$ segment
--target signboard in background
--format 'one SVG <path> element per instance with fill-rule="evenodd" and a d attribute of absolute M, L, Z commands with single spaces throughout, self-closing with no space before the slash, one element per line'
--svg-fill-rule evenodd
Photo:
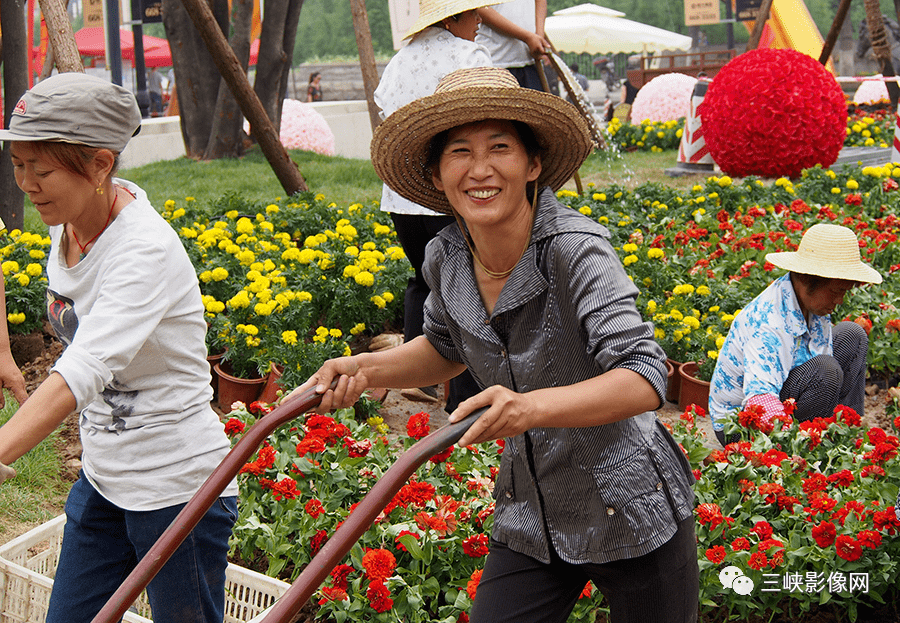
<path fill-rule="evenodd" d="M 103 0 L 83 0 L 83 11 L 84 27 L 96 27 L 103 28 L 104 26 L 103 9 Z"/>
<path fill-rule="evenodd" d="M 419 9 L 418 0 L 389 0 L 389 10 L 394 49 L 398 50 L 405 45 L 403 38 L 412 26 L 418 17 Z"/>
<path fill-rule="evenodd" d="M 755 21 L 761 7 L 762 0 L 736 0 L 735 9 L 735 19 L 738 21 Z"/>
<path fill-rule="evenodd" d="M 716 24 L 720 22 L 720 4 L 719 0 L 684 0 L 685 8 L 685 26 L 694 26 L 712 24 Z"/>
<path fill-rule="evenodd" d="M 141 5 L 141 9 L 142 13 L 141 18 L 143 23 L 157 23 L 162 21 L 161 12 L 161 8 L 162 0 L 142 0 Z"/>

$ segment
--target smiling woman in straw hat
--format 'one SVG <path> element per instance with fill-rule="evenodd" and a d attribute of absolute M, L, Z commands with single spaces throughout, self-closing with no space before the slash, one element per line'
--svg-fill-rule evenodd
<path fill-rule="evenodd" d="M 48 318 L 66 348 L 48 377 L 0 430 L 0 462 L 11 464 L 48 435 L 74 410 L 79 413 L 83 468 L 66 501 L 67 519 L 46 620 L 50 623 L 88 623 L 230 449 L 222 424 L 210 406 L 209 367 L 206 359 L 204 310 L 194 269 L 176 233 L 155 210 L 140 187 L 115 177 L 119 154 L 140 128 L 141 116 L 132 92 L 102 79 L 78 73 L 63 73 L 42 81 L 23 95 L 12 113 L 9 128 L 0 132 L 0 140 L 9 141 L 16 183 L 26 193 L 49 228 L 51 245 L 48 261 Z M 228 542 L 236 515 L 237 486 L 233 483 L 147 588 L 154 622 L 222 623 Z M 16 474 L 12 469 L 0 464 L 0 482 Z"/>
<path fill-rule="evenodd" d="M 863 415 L 868 340 L 865 330 L 854 322 L 831 323 L 830 315 L 854 286 L 863 283 L 881 283 L 882 275 L 861 260 L 857 236 L 847 227 L 824 223 L 812 226 L 803 236 L 797 251 L 767 254 L 767 261 L 790 272 L 775 281 L 737 315 L 723 344 L 711 382 L 710 413 L 718 439 L 725 443 L 724 426 L 727 418 L 737 410 L 750 405 L 762 405 L 768 419 L 784 413 L 782 401 L 789 399 L 797 400 L 793 417 L 801 421 L 830 416 L 838 404 L 846 405 Z"/>
<path fill-rule="evenodd" d="M 424 272 L 432 291 L 425 305 L 425 335 L 394 349 L 328 361 L 301 389 L 316 387 L 323 395 L 322 409 L 352 405 L 366 387 L 417 387 L 451 378 L 468 367 L 483 391 L 464 402 L 449 417 L 456 422 L 481 407 L 489 407 L 459 441 L 460 446 L 506 438 L 503 460 L 494 491 L 496 501 L 491 548 L 470 617 L 473 622 L 565 621 L 587 581 L 591 579 L 609 600 L 613 621 L 696 621 L 698 605 L 698 569 L 692 511 L 692 474 L 684 456 L 652 411 L 662 403 L 665 387 L 665 356 L 635 306 L 637 290 L 628 278 L 602 226 L 557 202 L 554 192 L 568 180 L 591 150 L 590 131 L 573 106 L 558 97 L 519 87 L 512 75 L 501 68 L 458 70 L 442 80 L 435 93 L 398 110 L 377 129 L 372 144 L 373 163 L 380 176 L 402 196 L 457 218 L 428 245 Z"/>
<path fill-rule="evenodd" d="M 399 50 L 386 67 L 374 95 L 375 102 L 381 109 L 383 117 L 387 117 L 403 106 L 433 93 L 441 78 L 456 69 L 491 66 L 491 60 L 487 49 L 473 42 L 481 20 L 476 10 L 499 0 L 421 0 L 417 20 L 407 34 L 408 44 Z M 424 304 L 430 290 L 422 273 L 426 245 L 439 231 L 452 222 L 452 218 L 406 199 L 384 184 L 381 202 L 382 210 L 390 213 L 399 240 L 414 270 L 414 276 L 409 279 L 404 298 L 404 342 L 423 334 Z M 449 411 L 455 409 L 461 401 L 477 392 L 477 386 L 469 373 L 465 372 L 450 381 L 446 407 Z M 404 389 L 401 394 L 412 400 L 438 402 L 437 393 L 434 387 Z M 379 336 L 372 341 L 369 348 L 376 350 L 397 345 Z"/>

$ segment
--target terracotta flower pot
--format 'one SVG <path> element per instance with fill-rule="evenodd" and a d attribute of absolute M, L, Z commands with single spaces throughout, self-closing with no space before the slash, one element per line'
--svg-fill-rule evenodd
<path fill-rule="evenodd" d="M 280 390 L 286 393 L 286 388 L 282 387 L 279 382 L 284 370 L 283 366 L 274 362 L 270 364 L 270 371 L 266 378 L 265 384 L 258 398 L 258 401 L 269 404 L 273 403 L 278 399 L 277 392 Z"/>
<path fill-rule="evenodd" d="M 218 390 L 218 375 L 214 368 L 217 364 L 221 362 L 225 354 L 224 351 L 221 353 L 208 355 L 207 360 L 210 367 L 211 381 L 210 383 L 215 396 Z"/>
<path fill-rule="evenodd" d="M 682 363 L 667 358 L 667 366 L 670 370 L 667 378 L 666 401 L 674 403 L 679 403 L 679 396 L 681 384 L 681 378 L 678 372 Z"/>
<path fill-rule="evenodd" d="M 257 400 L 266 382 L 266 377 L 247 379 L 236 377 L 230 374 L 230 369 L 224 361 L 215 365 L 214 369 L 218 376 L 218 385 L 217 400 L 221 409 L 226 413 L 231 412 L 231 405 L 236 401 L 240 401 L 247 405 Z"/>
<path fill-rule="evenodd" d="M 698 366 L 696 362 L 685 362 L 680 365 L 679 369 L 679 373 L 681 384 L 678 404 L 681 409 L 685 409 L 689 404 L 696 404 L 708 412 L 708 407 L 710 387 L 710 383 L 696 378 Z"/>

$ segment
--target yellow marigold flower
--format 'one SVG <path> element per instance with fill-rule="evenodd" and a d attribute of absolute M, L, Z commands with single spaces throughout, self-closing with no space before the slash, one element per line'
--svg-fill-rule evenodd
<path fill-rule="evenodd" d="M 693 316 L 688 316 L 684 318 L 684 324 L 692 330 L 697 330 L 700 325 L 699 320 Z"/>
<path fill-rule="evenodd" d="M 202 271 L 198 276 L 199 281 L 203 283 L 209 283 L 212 279 L 212 271 Z"/>
<path fill-rule="evenodd" d="M 216 314 L 225 311 L 225 304 L 214 299 L 205 304 L 205 308 L 208 312 Z"/>
<path fill-rule="evenodd" d="M 401 247 L 393 246 L 386 249 L 385 251 L 388 257 L 392 260 L 401 260 L 406 258 L 406 255 L 404 251 Z"/>
<path fill-rule="evenodd" d="M 382 298 L 388 303 L 389 303 L 393 302 L 394 298 L 394 294 L 388 291 L 386 291 L 382 293 Z"/>
<path fill-rule="evenodd" d="M 232 298 L 227 301 L 227 307 L 235 309 L 239 309 L 248 307 L 250 303 L 250 299 L 249 295 L 245 290 L 241 290 L 235 294 Z"/>
<path fill-rule="evenodd" d="M 20 312 L 18 313 L 8 313 L 7 318 L 9 323 L 16 325 L 24 323 L 26 319 L 26 315 Z"/>
<path fill-rule="evenodd" d="M 336 328 L 333 328 L 329 330 L 329 335 L 334 338 L 341 338 L 343 334 L 341 330 Z"/>
<path fill-rule="evenodd" d="M 849 179 L 846 183 L 846 187 L 851 190 L 855 190 L 859 188 L 859 185 L 857 181 L 853 179 Z"/>
<path fill-rule="evenodd" d="M 300 291 L 296 296 L 296 300 L 300 302 L 308 302 L 312 300 L 312 294 L 306 291 Z"/>
<path fill-rule="evenodd" d="M 254 307 L 254 313 L 259 316 L 267 316 L 271 314 L 272 310 L 268 304 L 264 303 L 257 303 Z"/>
<path fill-rule="evenodd" d="M 834 194 L 841 194 L 842 190 L 838 187 L 832 187 L 831 189 L 831 193 Z"/>
<path fill-rule="evenodd" d="M 592 210 L 587 206 L 583 206 L 578 209 L 580 213 L 586 216 L 590 216 L 592 214 Z"/>
<path fill-rule="evenodd" d="M 375 224 L 373 228 L 375 235 L 389 235 L 391 231 L 391 228 L 385 225 L 379 224 Z"/>
<path fill-rule="evenodd" d="M 299 261 L 300 257 L 300 250 L 295 247 L 292 247 L 285 250 L 281 255 L 281 259 L 286 262 Z"/>
<path fill-rule="evenodd" d="M 689 284 L 678 284 L 673 289 L 673 295 L 688 295 L 693 293 L 695 289 L 693 285 Z"/>
<path fill-rule="evenodd" d="M 267 214 L 273 214 L 278 213 L 280 209 L 277 205 L 273 204 L 268 204 L 270 205 L 266 206 L 265 210 Z"/>
<path fill-rule="evenodd" d="M 606 197 L 605 193 L 595 193 L 592 195 L 592 199 L 596 201 L 602 201 L 600 202 L 606 201 Z"/>
<path fill-rule="evenodd" d="M 240 234 L 244 234 L 249 235 L 254 232 L 254 227 L 253 223 L 250 219 L 246 217 L 241 217 L 237 222 L 235 227 L 235 231 Z"/>
<path fill-rule="evenodd" d="M 647 303 L 646 307 L 649 314 L 655 314 L 657 310 L 657 304 L 655 300 L 651 300 Z"/>
<path fill-rule="evenodd" d="M 702 296 L 706 296 L 710 295 L 711 292 L 707 285 L 701 285 L 696 288 L 696 293 Z"/>
<path fill-rule="evenodd" d="M 658 248 L 650 248 L 647 252 L 647 257 L 651 259 L 661 259 L 665 257 L 665 254 L 663 250 Z"/>
<path fill-rule="evenodd" d="M 596 220 L 600 223 L 605 225 L 609 223 L 609 220 L 607 216 L 601 216 Z"/>
<path fill-rule="evenodd" d="M 684 315 L 678 310 L 674 309 L 670 311 L 670 315 L 672 319 L 679 322 L 683 320 L 684 319 Z"/>
<path fill-rule="evenodd" d="M 380 309 L 386 308 L 386 302 L 381 296 L 375 295 L 370 300 Z"/>
<path fill-rule="evenodd" d="M 348 265 L 344 268 L 343 275 L 344 278 L 354 278 L 362 270 L 359 266 L 355 265 Z"/>
<path fill-rule="evenodd" d="M 259 334 L 259 329 L 255 325 L 251 324 L 244 325 L 237 325 L 245 333 L 251 336 L 255 336 Z"/>
<path fill-rule="evenodd" d="M 357 257 L 358 256 L 360 252 L 358 247 L 354 245 L 351 245 L 346 248 L 344 252 L 345 254 L 353 257 Z"/>
<path fill-rule="evenodd" d="M 22 273 L 18 273 L 15 277 L 17 280 L 20 286 L 24 287 L 29 285 L 30 281 L 30 277 L 26 274 Z"/>
<path fill-rule="evenodd" d="M 718 351 L 714 350 L 707 350 L 707 355 L 710 359 L 715 360 L 718 358 Z"/>
<path fill-rule="evenodd" d="M 310 264 L 315 261 L 316 257 L 316 252 L 309 248 L 305 248 L 301 250 L 298 259 L 298 261 L 303 264 Z"/>
<path fill-rule="evenodd" d="M 343 352 L 342 353 L 343 356 L 347 357 L 352 355 L 352 351 L 347 343 L 346 345 L 345 343 Z"/>
<path fill-rule="evenodd" d="M 229 275 L 228 270 L 222 267 L 216 267 L 211 271 L 213 280 L 218 282 L 223 281 L 228 278 Z"/>
<path fill-rule="evenodd" d="M 29 256 L 33 259 L 43 259 L 46 255 L 45 251 L 38 249 L 33 249 L 29 251 Z"/>
<path fill-rule="evenodd" d="M 720 187 L 727 187 L 732 185 L 734 181 L 730 177 L 726 175 L 727 176 L 722 176 L 718 179 L 718 183 Z"/>
<path fill-rule="evenodd" d="M 44 268 L 39 264 L 35 263 L 31 263 L 26 266 L 25 273 L 31 277 L 36 277 L 42 274 Z"/>
<path fill-rule="evenodd" d="M 717 306 L 711 306 L 708 311 L 714 313 L 719 311 L 720 309 L 720 307 L 716 305 Z"/>
<path fill-rule="evenodd" d="M 363 332 L 364 332 L 366 327 L 364 323 L 358 323 L 354 326 L 350 330 L 351 335 L 358 335 Z"/>
<path fill-rule="evenodd" d="M 374 285 L 374 275 L 370 272 L 366 271 L 362 271 L 353 276 L 356 283 L 362 286 L 367 287 Z"/>
<path fill-rule="evenodd" d="M 181 208 L 174 210 L 172 217 L 173 219 L 177 219 L 184 216 L 186 213 L 185 209 Z M 172 202 L 173 204 L 174 206 L 174 202 Z"/>
<path fill-rule="evenodd" d="M 176 203 L 174 200 L 169 199 L 165 201 L 164 206 L 166 210 L 170 210 L 174 207 Z"/>
<path fill-rule="evenodd" d="M 632 254 L 627 256 L 623 259 L 623 264 L 624 266 L 628 266 L 638 261 L 639 259 L 636 255 Z"/>
<path fill-rule="evenodd" d="M 254 262 L 255 258 L 255 254 L 248 249 L 244 249 L 236 254 L 236 257 L 242 265 L 248 266 Z"/>
<path fill-rule="evenodd" d="M 287 330 L 282 332 L 282 341 L 286 344 L 293 345 L 297 344 L 297 331 Z"/>
<path fill-rule="evenodd" d="M 721 349 L 724 344 L 726 338 L 725 337 L 720 335 L 716 340 L 715 343 L 717 349 Z"/>
<path fill-rule="evenodd" d="M 627 243 L 623 246 L 623 250 L 627 253 L 633 253 L 637 251 L 638 249 L 637 245 L 633 243 Z"/>
<path fill-rule="evenodd" d="M 664 339 L 666 335 L 664 331 L 663 330 L 659 328 L 655 328 L 654 331 L 654 337 L 656 340 L 660 340 Z"/>
<path fill-rule="evenodd" d="M 191 239 L 196 238 L 198 234 L 194 229 L 186 227 L 182 227 L 180 231 L 180 236 L 184 238 Z"/>
<path fill-rule="evenodd" d="M 673 332 L 673 339 L 676 343 L 677 342 L 682 340 L 684 336 L 684 332 L 676 330 L 674 331 Z"/>
<path fill-rule="evenodd" d="M 560 198 L 570 197 L 573 198 L 579 196 L 576 192 L 566 189 L 562 189 L 557 192 L 557 196 Z"/>

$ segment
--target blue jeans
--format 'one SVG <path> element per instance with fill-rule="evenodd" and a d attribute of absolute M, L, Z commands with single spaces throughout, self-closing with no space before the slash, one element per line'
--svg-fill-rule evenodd
<path fill-rule="evenodd" d="M 58 566 L 48 609 L 47 623 L 89 623 L 181 510 L 184 504 L 151 511 L 127 511 L 116 506 L 101 496 L 82 475 L 72 488 L 64 508 L 67 516 Z M 218 500 L 147 587 L 154 623 L 221 623 L 224 615 L 224 590 L 228 543 L 237 514 L 236 497 L 223 497 Z"/>

